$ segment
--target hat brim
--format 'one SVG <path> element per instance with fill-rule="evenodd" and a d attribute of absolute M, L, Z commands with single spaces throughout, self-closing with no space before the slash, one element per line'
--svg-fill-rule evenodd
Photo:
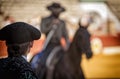
<path fill-rule="evenodd" d="M 28 24 L 23 22 L 17 22 L 6 26 L 0 30 L 0 40 L 6 41 L 8 44 L 19 44 L 32 41 L 34 40 L 38 40 L 41 36 L 41 35 L 40 31 L 31 25 Z"/>
<path fill-rule="evenodd" d="M 51 11 L 53 11 L 53 9 L 59 9 L 59 12 L 64 12 L 65 10 L 65 8 L 63 7 L 56 8 L 52 6 L 47 6 L 47 9 Z"/>

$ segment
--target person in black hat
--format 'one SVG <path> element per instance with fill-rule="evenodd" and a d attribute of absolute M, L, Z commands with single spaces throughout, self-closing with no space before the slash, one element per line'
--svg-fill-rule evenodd
<path fill-rule="evenodd" d="M 47 36 L 45 37 L 48 37 L 48 33 L 49 34 L 51 30 L 55 29 L 55 32 L 53 36 L 52 34 L 52 37 L 49 42 L 48 46 L 45 47 L 48 48 L 49 48 L 49 45 L 52 45 L 53 49 L 55 45 L 56 46 L 60 45 L 60 41 L 62 37 L 65 38 L 67 45 L 69 45 L 69 40 L 68 33 L 66 27 L 65 22 L 59 18 L 60 14 L 61 13 L 65 11 L 65 7 L 64 9 L 59 3 L 52 3 L 51 5 L 47 6 L 47 8 L 50 12 L 51 10 L 51 15 L 42 19 L 41 23 L 40 27 L 41 26 L 40 28 L 42 33 L 43 33 Z M 56 26 L 56 30 L 55 28 Z"/>
<path fill-rule="evenodd" d="M 51 10 L 51 15 L 47 17 L 43 18 L 42 17 L 40 28 L 41 32 L 45 34 L 46 38 L 46 41 L 45 41 L 43 49 L 44 51 L 43 50 L 44 55 L 39 59 L 36 60 L 38 61 L 42 59 L 44 61 L 43 64 L 44 64 L 43 66 L 44 68 L 41 68 L 39 67 L 41 62 L 37 63 L 38 66 L 37 67 L 32 64 L 34 69 L 36 69 L 34 70 L 39 73 L 36 74 L 41 78 L 39 79 L 43 79 L 42 76 L 43 76 L 42 73 L 43 73 L 45 69 L 44 70 L 46 61 L 46 60 L 48 57 L 48 56 L 55 47 L 61 46 L 61 42 L 60 42 L 62 37 L 64 38 L 66 42 L 66 46 L 65 48 L 67 49 L 69 45 L 69 40 L 68 33 L 66 27 L 65 22 L 59 18 L 60 14 L 65 11 L 65 8 L 63 7 L 58 3 L 52 3 L 51 5 L 47 6 L 47 8 L 50 12 Z M 46 43 L 47 41 L 47 45 Z"/>
<path fill-rule="evenodd" d="M 41 35 L 40 31 L 35 28 L 32 26 L 26 23 L 22 22 L 17 22 L 6 26 L 0 30 L 0 40 L 2 40 L 6 41 L 7 49 L 8 53 L 8 57 L 6 58 L 4 58 L 0 59 L 0 79 L 37 79 L 37 76 L 36 76 L 28 62 L 26 60 L 26 56 L 29 52 L 31 47 L 32 47 L 33 43 L 33 41 L 39 39 Z"/>

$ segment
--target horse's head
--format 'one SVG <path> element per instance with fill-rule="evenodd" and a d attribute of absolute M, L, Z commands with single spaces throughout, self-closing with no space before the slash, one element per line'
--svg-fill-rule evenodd
<path fill-rule="evenodd" d="M 93 54 L 91 49 L 90 40 L 90 35 L 88 33 L 84 33 L 87 31 L 83 32 L 85 31 L 82 32 L 81 30 L 78 30 L 78 31 L 75 38 L 74 42 L 76 42 L 76 50 L 79 50 L 77 52 L 81 54 L 84 53 L 88 59 L 92 57 Z"/>

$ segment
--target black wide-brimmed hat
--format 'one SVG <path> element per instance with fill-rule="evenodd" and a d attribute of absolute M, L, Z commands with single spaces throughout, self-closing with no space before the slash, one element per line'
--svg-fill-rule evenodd
<path fill-rule="evenodd" d="M 7 42 L 5 43 L 12 44 L 19 44 L 23 43 L 28 42 L 39 39 L 41 35 L 40 31 L 31 25 L 23 22 L 15 22 L 17 23 L 13 23 L 11 24 L 6 26 L 0 30 L 0 40 L 3 40 Z"/>
<path fill-rule="evenodd" d="M 59 4 L 61 3 L 57 3 L 55 2 L 51 4 L 52 5 L 47 6 L 47 9 L 51 11 L 56 10 L 54 9 L 59 10 L 59 12 L 64 12 L 65 10 L 66 9 Z"/>

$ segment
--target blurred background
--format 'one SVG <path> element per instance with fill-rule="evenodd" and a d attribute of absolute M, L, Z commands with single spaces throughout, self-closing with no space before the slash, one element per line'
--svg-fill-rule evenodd
<path fill-rule="evenodd" d="M 75 33 L 78 28 L 78 24 L 79 20 L 83 14 L 88 13 L 92 16 L 93 22 L 88 29 L 91 35 L 91 45 L 94 55 L 92 59 L 88 60 L 83 56 L 82 65 L 84 73 L 87 78 L 120 78 L 120 1 L 118 0 L 0 0 L 0 29 L 4 27 L 6 25 L 15 22 L 19 21 L 23 21 L 29 23 L 33 25 L 38 29 L 40 30 L 40 23 L 42 18 L 49 15 L 51 13 L 45 7 L 53 2 L 58 2 L 63 6 L 67 9 L 66 10 L 65 12 L 61 14 L 60 18 L 62 18 L 66 22 L 70 40 L 72 41 L 72 37 L 73 38 Z M 38 40 L 34 42 L 33 48 L 32 48 L 30 53 L 28 56 L 28 62 L 30 58 L 30 57 L 41 51 L 45 38 L 44 34 L 43 33 L 41 39 Z M 6 57 L 7 55 L 5 43 L 6 42 L 0 41 L 0 57 Z M 64 41 L 62 38 L 61 42 L 63 45 L 64 47 Z"/>

